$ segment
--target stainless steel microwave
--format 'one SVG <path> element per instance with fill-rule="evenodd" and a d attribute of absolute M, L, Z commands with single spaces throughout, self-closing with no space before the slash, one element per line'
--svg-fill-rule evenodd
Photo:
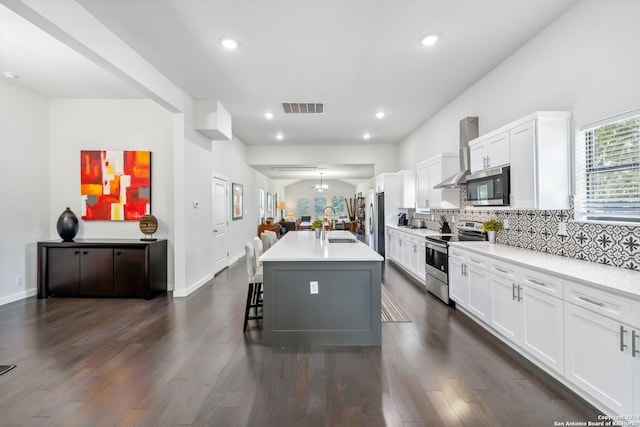
<path fill-rule="evenodd" d="M 510 166 L 503 167 L 485 170 L 468 175 L 466 180 L 467 190 L 467 201 L 474 206 L 509 206 L 510 184 Z"/>

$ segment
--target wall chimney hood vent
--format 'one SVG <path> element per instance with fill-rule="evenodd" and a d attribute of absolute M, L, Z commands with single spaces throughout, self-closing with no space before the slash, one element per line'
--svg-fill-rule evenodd
<path fill-rule="evenodd" d="M 470 152 L 468 143 L 479 136 L 478 125 L 478 117 L 466 117 L 460 121 L 459 159 L 460 163 L 460 171 L 435 186 L 434 189 L 455 189 L 466 183 L 466 176 L 470 174 Z"/>

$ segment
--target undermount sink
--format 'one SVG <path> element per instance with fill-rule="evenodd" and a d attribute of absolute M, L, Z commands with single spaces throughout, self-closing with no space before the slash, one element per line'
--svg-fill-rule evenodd
<path fill-rule="evenodd" d="M 357 241 L 356 239 L 342 238 L 328 238 L 329 243 L 356 243 Z"/>

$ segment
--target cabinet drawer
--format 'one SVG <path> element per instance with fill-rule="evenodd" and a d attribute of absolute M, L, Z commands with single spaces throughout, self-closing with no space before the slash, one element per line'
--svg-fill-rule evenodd
<path fill-rule="evenodd" d="M 484 256 L 477 255 L 474 253 L 467 253 L 466 259 L 469 265 L 475 266 L 475 267 L 483 269 L 487 269 L 487 260 Z"/>
<path fill-rule="evenodd" d="M 517 281 L 517 274 L 518 272 L 514 266 L 510 264 L 499 261 L 493 260 L 489 260 L 489 268 L 490 272 L 499 276 L 509 279 L 513 281 Z"/>
<path fill-rule="evenodd" d="M 636 315 L 634 318 L 634 311 L 638 312 L 637 308 L 631 300 L 620 296 L 585 285 L 572 282 L 565 282 L 564 287 L 564 300 L 584 308 L 590 311 L 603 315 L 619 322 L 626 323 L 635 327 L 640 327 L 640 321 Z"/>
<path fill-rule="evenodd" d="M 457 248 L 449 247 L 448 252 L 449 257 L 458 259 L 463 260 L 465 259 L 468 253 L 464 251 Z"/>
<path fill-rule="evenodd" d="M 522 275 L 521 282 L 526 285 L 530 286 L 532 288 L 556 297 L 562 300 L 563 292 L 563 285 L 562 280 L 554 276 L 544 273 L 527 269 L 523 269 L 521 275 Z"/>

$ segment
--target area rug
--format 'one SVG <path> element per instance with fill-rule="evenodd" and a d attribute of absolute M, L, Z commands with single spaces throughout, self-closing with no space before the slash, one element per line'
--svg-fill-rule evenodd
<path fill-rule="evenodd" d="M 382 322 L 412 322 L 394 299 L 390 293 L 383 284 L 381 286 L 382 293 L 381 302 L 381 318 Z"/>
<path fill-rule="evenodd" d="M 16 365 L 0 365 L 0 375 L 1 375 L 7 372 L 16 367 Z"/>

